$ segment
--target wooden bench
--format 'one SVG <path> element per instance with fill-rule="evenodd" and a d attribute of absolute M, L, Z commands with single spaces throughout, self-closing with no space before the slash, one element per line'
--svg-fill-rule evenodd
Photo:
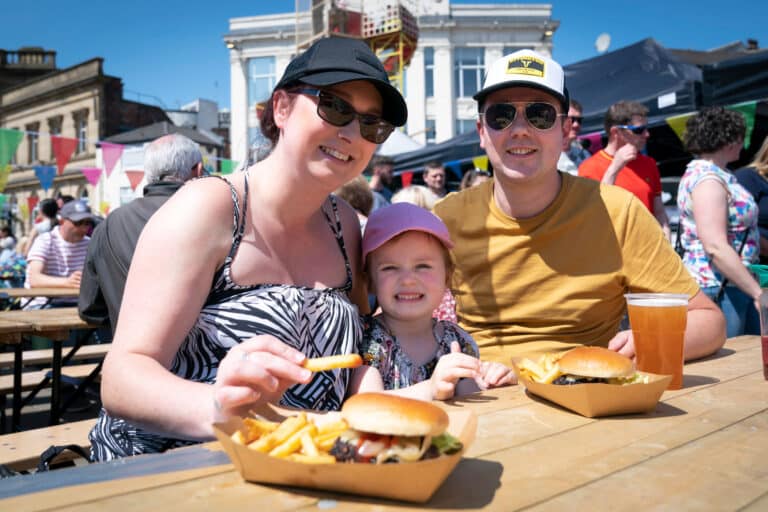
<path fill-rule="evenodd" d="M 0 464 L 3 464 L 16 471 L 26 471 L 35 469 L 42 453 L 52 445 L 68 445 L 73 444 L 78 445 L 88 452 L 90 448 L 90 442 L 87 435 L 95 423 L 96 419 L 88 419 L 79 421 L 61 424 L 48 427 L 7 434 L 0 436 Z M 64 451 L 55 461 L 63 462 L 77 458 L 77 455 L 70 451 Z"/>
<path fill-rule="evenodd" d="M 62 377 L 68 377 L 76 379 L 81 379 L 87 377 L 91 372 L 97 368 L 98 364 L 76 364 L 78 365 L 62 366 Z M 39 370 L 22 373 L 22 382 L 21 389 L 25 391 L 33 389 L 44 379 L 45 379 L 52 370 L 48 369 Z M 0 394 L 4 395 L 13 392 L 13 375 L 0 375 Z"/>
<path fill-rule="evenodd" d="M 70 357 L 69 361 L 77 361 L 91 359 L 102 359 L 106 354 L 111 346 L 111 343 L 95 344 L 83 345 Z M 53 349 L 40 349 L 36 350 L 25 350 L 22 354 L 22 361 L 24 366 L 50 364 L 53 359 Z M 0 353 L 0 369 L 13 368 L 14 362 L 14 354 L 11 352 Z"/>

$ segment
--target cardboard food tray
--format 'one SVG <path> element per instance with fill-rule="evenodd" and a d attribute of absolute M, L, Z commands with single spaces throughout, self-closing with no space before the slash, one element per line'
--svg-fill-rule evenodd
<path fill-rule="evenodd" d="M 520 381 L 530 393 L 546 399 L 586 417 L 597 417 L 647 412 L 654 410 L 661 396 L 672 379 L 672 375 L 659 375 L 648 373 L 638 372 L 642 375 L 647 375 L 651 378 L 647 384 L 639 383 L 624 385 L 617 385 L 601 383 L 592 383 L 569 385 L 560 385 L 536 383 L 524 377 L 520 377 Z"/>
<path fill-rule="evenodd" d="M 320 464 L 306 464 L 273 457 L 250 449 L 246 446 L 234 442 L 230 437 L 242 424 L 242 418 L 234 418 L 227 422 L 214 424 L 215 434 L 237 469 L 245 480 L 253 482 L 291 486 L 377 497 L 420 503 L 428 501 L 454 468 L 474 439 L 477 425 L 476 416 L 470 411 L 449 412 L 449 425 L 447 431 L 462 441 L 463 449 L 458 453 L 418 462 L 385 464 L 355 463 Z M 268 418 L 278 421 L 300 412 L 274 409 L 278 416 Z"/>

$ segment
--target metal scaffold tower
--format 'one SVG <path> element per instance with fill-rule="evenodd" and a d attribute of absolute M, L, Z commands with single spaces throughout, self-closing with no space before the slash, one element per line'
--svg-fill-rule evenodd
<path fill-rule="evenodd" d="M 295 0 L 296 10 L 296 46 L 297 52 L 304 50 L 319 38 L 333 36 L 358 38 L 366 42 L 382 62 L 392 84 L 404 93 L 404 72 L 416 48 L 418 39 L 418 25 L 414 14 L 416 6 L 414 1 L 380 0 Z"/>

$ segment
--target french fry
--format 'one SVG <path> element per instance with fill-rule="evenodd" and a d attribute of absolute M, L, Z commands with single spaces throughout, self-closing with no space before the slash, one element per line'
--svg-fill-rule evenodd
<path fill-rule="evenodd" d="M 300 440 L 301 444 L 301 453 L 305 455 L 312 456 L 318 456 L 319 452 L 317 447 L 312 437 L 309 432 L 304 432 L 301 436 Z"/>
<path fill-rule="evenodd" d="M 232 440 L 236 443 L 243 445 L 247 445 L 249 441 L 248 441 L 246 437 L 241 430 L 238 429 L 230 436 Z"/>
<path fill-rule="evenodd" d="M 291 454 L 287 457 L 290 460 L 307 464 L 336 464 L 336 459 L 333 455 L 324 454 L 313 456 L 295 453 Z"/>
<path fill-rule="evenodd" d="M 347 422 L 343 420 L 336 421 L 325 423 L 317 427 L 318 432 L 318 436 L 322 436 L 327 433 L 332 432 L 343 432 L 349 428 Z"/>
<path fill-rule="evenodd" d="M 248 448 L 264 453 L 268 453 L 276 447 L 283 443 L 299 430 L 307 424 L 306 414 L 302 412 L 299 415 L 290 417 L 285 420 L 272 432 L 261 437 L 248 445 Z"/>
<path fill-rule="evenodd" d="M 265 434 L 275 431 L 280 424 L 280 423 L 252 418 L 245 418 L 243 421 L 243 428 L 245 431 L 245 444 L 252 442 Z"/>
<path fill-rule="evenodd" d="M 316 432 L 316 428 L 312 423 L 301 427 L 299 430 L 295 432 L 281 443 L 274 447 L 269 453 L 270 456 L 283 458 L 297 451 L 301 446 L 301 436 L 306 433 L 315 434 Z"/>
<path fill-rule="evenodd" d="M 362 358 L 357 354 L 343 354 L 339 355 L 315 358 L 310 358 L 305 360 L 303 366 L 307 369 L 313 372 L 320 372 L 340 368 L 354 368 L 362 365 Z"/>

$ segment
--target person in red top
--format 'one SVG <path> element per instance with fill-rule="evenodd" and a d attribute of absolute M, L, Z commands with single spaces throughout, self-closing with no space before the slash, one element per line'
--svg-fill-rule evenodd
<path fill-rule="evenodd" d="M 583 162 L 579 167 L 579 175 L 609 184 L 616 185 L 628 190 L 638 197 L 658 220 L 668 239 L 670 232 L 669 223 L 661 197 L 662 190 L 659 170 L 654 159 L 642 154 L 649 135 L 647 127 L 647 108 L 638 102 L 622 101 L 612 105 L 606 113 L 604 122 L 605 130 L 608 135 L 608 142 L 605 148 Z"/>

